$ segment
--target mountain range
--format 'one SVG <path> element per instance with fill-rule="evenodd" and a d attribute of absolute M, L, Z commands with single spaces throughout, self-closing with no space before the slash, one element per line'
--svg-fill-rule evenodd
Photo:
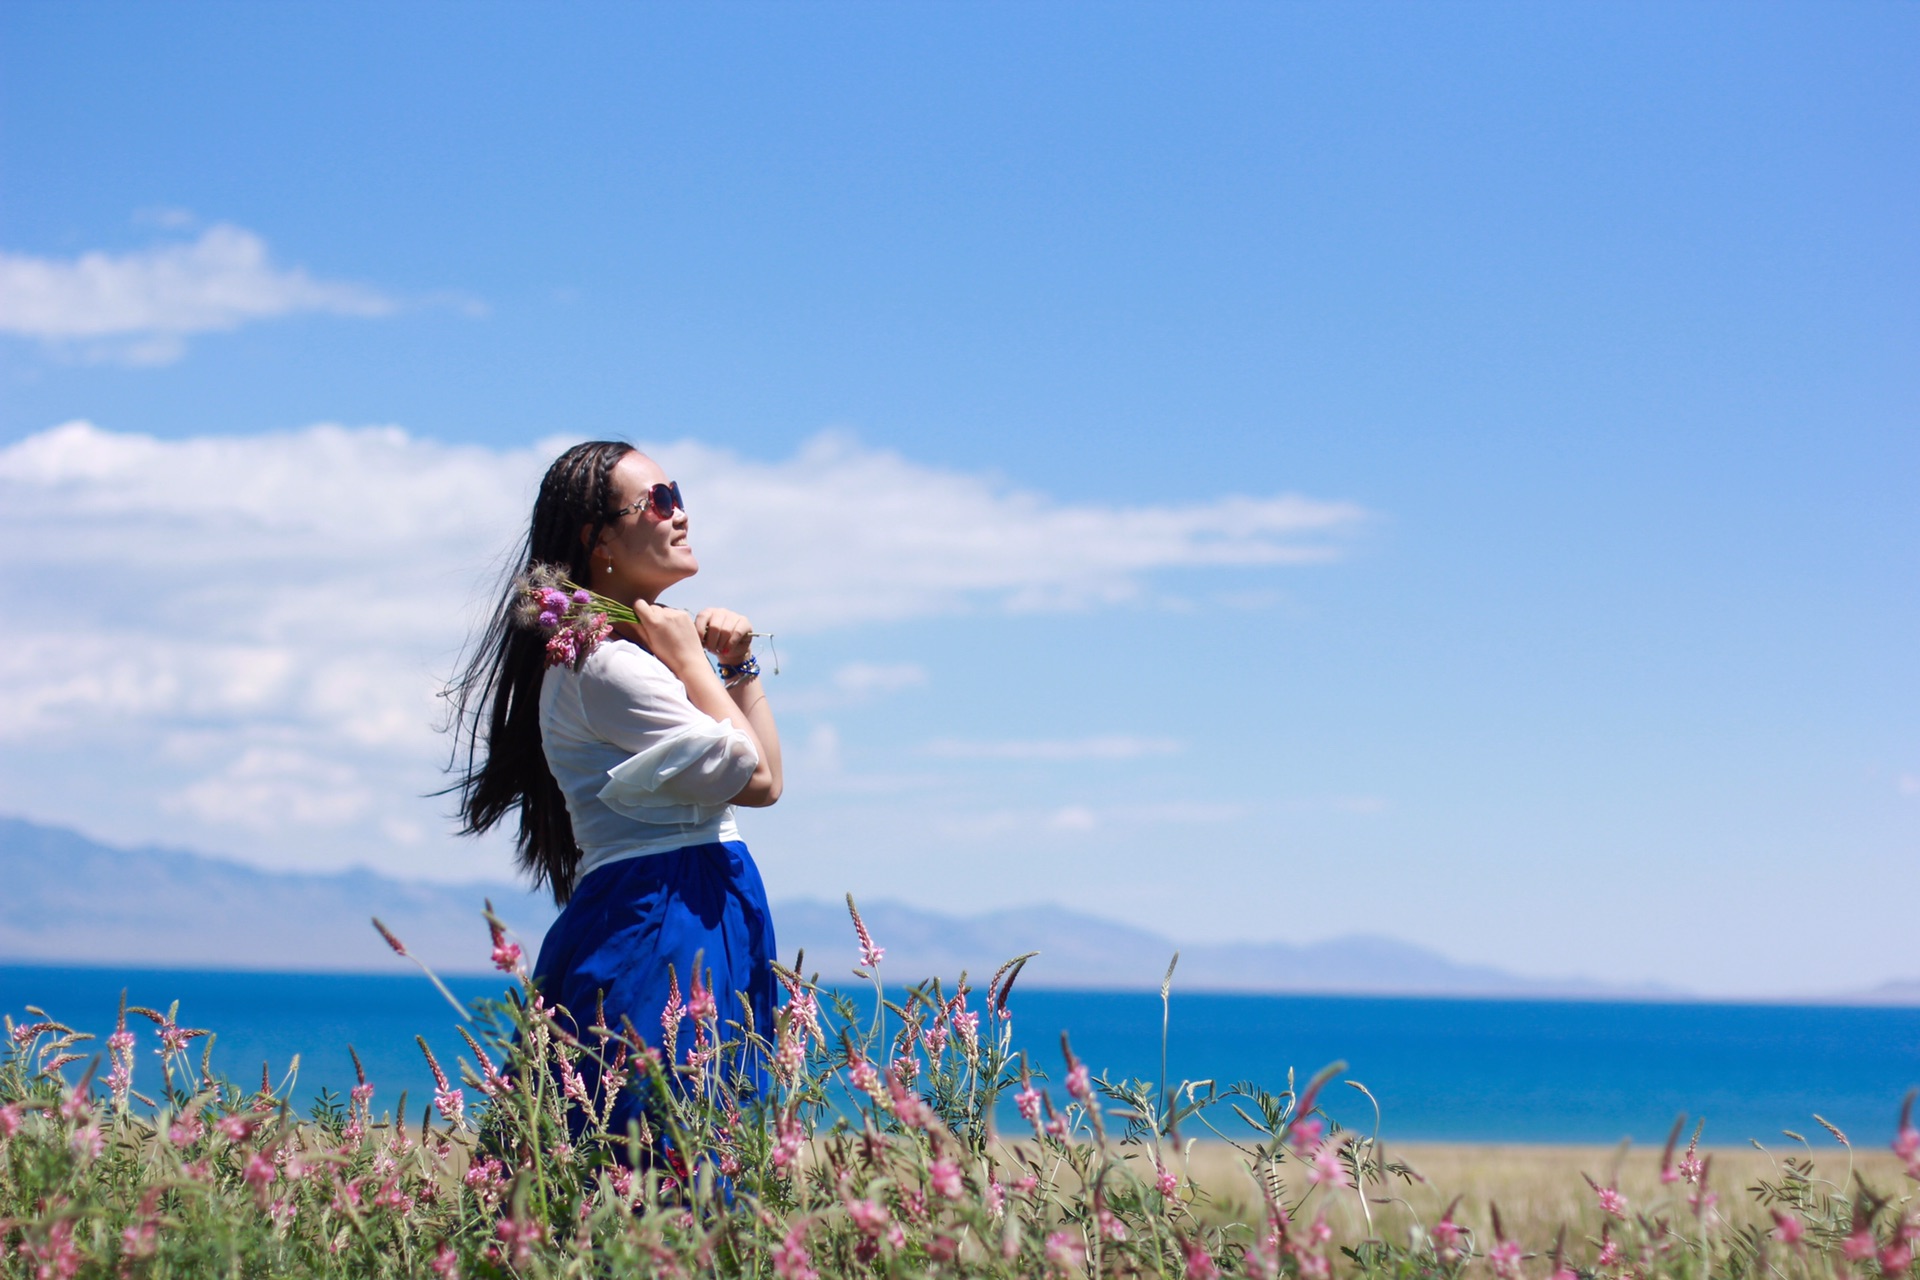
<path fill-rule="evenodd" d="M 446 884 L 401 880 L 363 869 L 324 874 L 270 871 L 197 853 L 151 847 L 124 849 L 103 845 L 71 830 L 0 817 L 0 962 L 289 971 L 389 971 L 402 964 L 374 934 L 368 919 L 377 914 L 423 961 L 448 974 L 484 970 L 489 949 L 480 906 L 488 897 L 532 953 L 557 911 L 551 902 L 509 882 Z M 886 954 L 883 964 L 890 983 L 969 972 L 977 986 L 1009 956 L 1038 950 L 1020 980 L 1037 988 L 1156 989 L 1177 947 L 1179 985 L 1185 990 L 1516 997 L 1685 998 L 1682 992 L 1650 985 L 1628 987 L 1574 977 L 1535 977 L 1455 961 L 1437 952 L 1386 937 L 1355 935 L 1307 944 L 1172 940 L 1155 932 L 1052 905 L 1028 906 L 960 918 L 880 899 L 862 906 L 862 916 Z M 849 977 L 857 947 L 845 904 L 793 899 L 773 906 L 783 960 L 804 951 L 806 969 L 831 981 Z M 1920 1003 L 1920 983 L 1894 983 L 1852 998 L 1875 1003 Z"/>

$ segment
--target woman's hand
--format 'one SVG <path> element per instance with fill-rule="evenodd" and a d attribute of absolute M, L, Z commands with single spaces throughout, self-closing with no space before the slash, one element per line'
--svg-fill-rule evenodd
<path fill-rule="evenodd" d="M 697 665 L 701 669 L 707 668 L 699 627 L 693 617 L 684 610 L 651 604 L 643 599 L 636 599 L 632 606 L 637 619 L 636 639 L 685 682 L 687 672 Z M 624 624 L 615 628 L 625 630 Z"/>
<path fill-rule="evenodd" d="M 744 616 L 727 609 L 709 608 L 704 610 L 693 619 L 694 625 L 706 650 L 714 654 L 721 663 L 731 666 L 741 664 L 750 653 L 753 635 L 750 621 Z"/>

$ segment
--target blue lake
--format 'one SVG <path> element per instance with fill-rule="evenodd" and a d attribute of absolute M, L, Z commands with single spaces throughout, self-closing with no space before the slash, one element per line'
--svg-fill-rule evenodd
<path fill-rule="evenodd" d="M 1246 1080 L 1281 1089 L 1291 1065 L 1304 1076 L 1339 1059 L 1383 1103 L 1383 1136 L 1402 1140 L 1612 1143 L 1624 1137 L 1658 1143 L 1679 1112 L 1706 1119 L 1708 1142 L 1773 1141 L 1785 1127 L 1817 1137 L 1816 1111 L 1864 1145 L 1885 1145 L 1905 1091 L 1920 1085 L 1920 1009 L 1687 1003 L 1641 1003 L 1183 994 L 1175 989 L 1168 1068 L 1172 1078 Z M 217 1031 L 216 1068 L 251 1085 L 265 1060 L 278 1080 L 295 1052 L 303 1059 L 295 1097 L 307 1101 L 324 1085 L 342 1093 L 354 1082 L 346 1045 L 354 1044 L 378 1088 L 377 1102 L 391 1107 L 405 1088 L 416 1117 L 431 1081 L 413 1038 L 423 1033 L 445 1059 L 457 1056 L 456 1016 L 424 979 L 404 976 L 284 974 L 0 966 L 0 1009 L 20 1021 L 29 1002 L 104 1039 L 124 987 L 131 1003 L 161 1008 L 178 998 L 181 1023 Z M 1160 1004 L 1156 994 L 1016 990 L 1013 1001 L 1016 1040 L 1039 1066 L 1057 1069 L 1061 1030 L 1096 1071 L 1157 1078 L 1160 1052 Z M 1372 1107 L 1357 1091 L 1335 1087 L 1326 1101 L 1341 1122 L 1372 1128 Z M 466 1001 L 500 993 L 496 980 L 467 978 L 448 983 Z M 154 1058 L 143 1052 L 135 1087 L 152 1080 Z M 134 1020 L 144 1050 L 153 1043 L 144 1020 Z"/>

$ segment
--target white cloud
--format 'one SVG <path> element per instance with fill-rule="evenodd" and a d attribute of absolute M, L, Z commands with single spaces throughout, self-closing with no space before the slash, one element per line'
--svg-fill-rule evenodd
<path fill-rule="evenodd" d="M 725 569 L 727 585 L 743 598 L 779 601 L 784 618 L 776 627 L 815 628 L 852 620 L 894 619 L 964 611 L 986 600 L 1014 610 L 1075 609 L 1138 599 L 1155 570 L 1291 565 L 1338 559 L 1341 539 L 1362 524 L 1367 513 L 1355 505 L 1284 494 L 1268 497 L 1225 497 L 1178 506 L 1058 504 L 1039 494 L 1009 491 L 985 476 L 928 468 L 832 433 L 818 437 L 791 459 L 767 464 L 699 445 L 679 444 L 655 451 L 686 492 L 702 554 Z"/>
<path fill-rule="evenodd" d="M 975 741 L 941 739 L 928 743 L 925 750 L 928 754 L 944 758 L 1020 761 L 1065 762 L 1096 760 L 1122 760 L 1176 754 L 1184 748 L 1177 740 L 1123 735 L 1097 735 L 1079 738 L 999 741 Z"/>
<path fill-rule="evenodd" d="M 0 331 L 66 344 L 79 343 L 83 355 L 137 364 L 165 364 L 181 356 L 187 335 L 233 329 L 249 322 L 302 312 L 381 317 L 396 309 L 395 301 L 364 285 L 315 279 L 303 269 L 274 264 L 264 241 L 253 232 L 222 223 L 205 229 L 198 238 L 118 255 L 95 251 L 67 260 L 0 251 Z"/>
<path fill-rule="evenodd" d="M 390 427 L 315 426 L 295 432 L 164 441 L 72 421 L 0 450 L 0 760 L 25 764 L 45 750 L 75 750 L 118 779 L 113 802 L 241 833 L 276 821 L 347 861 L 377 856 L 428 873 L 449 856 L 445 842 L 397 841 L 396 832 L 444 828 L 444 802 L 422 798 L 444 782 L 437 690 L 493 590 L 502 557 L 520 536 L 537 479 L 562 442 L 512 450 L 438 444 Z M 995 610 L 1076 609 L 1143 599 L 1162 575 L 1214 565 L 1281 565 L 1330 558 L 1362 514 L 1356 507 L 1290 496 L 1197 501 L 1176 512 L 1061 503 L 828 437 L 784 461 L 765 462 L 686 442 L 652 450 L 687 490 L 703 575 L 675 591 L 676 603 L 741 607 L 764 631 L 841 631 L 880 620 Z M 1120 735 L 1044 742 L 935 744 L 936 755 L 1025 760 L 1123 759 L 1178 751 L 1179 743 Z M 826 683 L 847 700 L 914 687 L 927 675 L 911 662 L 842 665 Z M 821 765 L 838 757 L 836 738 L 811 743 Z M 842 495 L 823 512 L 818 493 Z"/>
<path fill-rule="evenodd" d="M 1052 830 L 1070 832 L 1090 831 L 1098 825 L 1098 817 L 1089 807 L 1072 805 L 1061 808 L 1048 816 L 1046 826 Z"/>

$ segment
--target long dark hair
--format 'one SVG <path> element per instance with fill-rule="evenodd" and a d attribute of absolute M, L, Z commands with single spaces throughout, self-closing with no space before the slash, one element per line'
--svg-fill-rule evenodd
<path fill-rule="evenodd" d="M 539 721 L 539 693 L 546 665 L 543 639 L 537 633 L 511 624 L 512 580 L 535 563 L 566 565 L 574 582 L 590 582 L 591 552 L 613 511 L 609 474 L 634 447 L 622 442 L 595 441 L 571 447 L 551 464 L 540 485 L 525 542 L 507 566 L 500 606 L 473 644 L 462 671 L 448 686 L 454 746 L 449 768 L 459 776 L 443 793 L 458 793 L 462 834 L 484 834 L 518 808 L 517 861 L 537 885 L 548 884 L 557 903 L 564 904 L 572 894 L 580 854 L 561 792 L 544 757 Z"/>

